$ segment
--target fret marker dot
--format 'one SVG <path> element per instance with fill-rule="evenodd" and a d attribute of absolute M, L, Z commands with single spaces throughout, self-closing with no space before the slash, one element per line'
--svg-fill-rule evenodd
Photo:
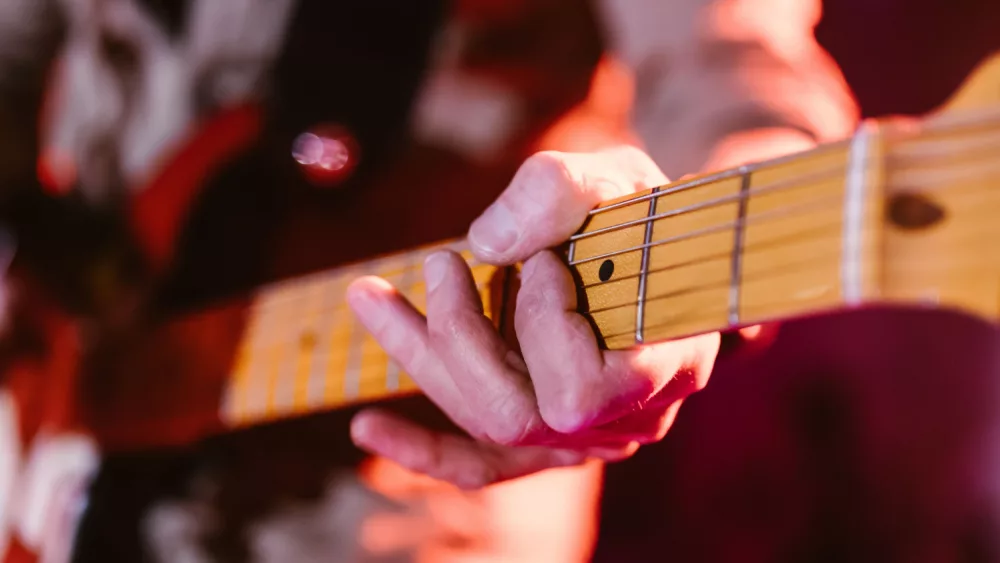
<path fill-rule="evenodd" d="M 300 338 L 300 345 L 302 349 L 306 350 L 310 350 L 315 346 L 317 342 L 317 338 L 314 332 L 308 331 L 302 334 Z"/>
<path fill-rule="evenodd" d="M 604 261 L 601 265 L 599 271 L 599 277 L 602 282 L 608 281 L 612 276 L 614 272 L 615 267 L 613 261 L 609 259 Z"/>

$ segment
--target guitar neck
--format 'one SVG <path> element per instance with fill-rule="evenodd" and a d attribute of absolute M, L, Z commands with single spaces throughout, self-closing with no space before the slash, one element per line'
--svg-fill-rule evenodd
<path fill-rule="evenodd" d="M 580 312 L 590 320 L 605 348 L 614 349 L 852 307 L 869 302 L 934 303 L 995 319 L 1000 307 L 1000 257 L 977 252 L 975 243 L 1000 238 L 1000 225 L 993 210 L 1000 206 L 1000 162 L 994 157 L 1000 142 L 1000 109 L 969 118 L 956 117 L 929 122 L 918 135 L 897 127 L 866 124 L 852 139 L 823 146 L 813 151 L 678 182 L 605 203 L 590 213 L 580 231 L 570 238 L 566 260 L 577 281 Z M 451 248 L 467 259 L 490 315 L 498 319 L 511 295 L 497 289 L 497 269 L 476 262 L 463 241 L 453 241 L 266 287 L 256 295 L 221 412 L 224 425 L 239 426 L 417 392 L 416 384 L 389 359 L 348 310 L 343 296 L 347 285 L 359 275 L 376 274 L 393 283 L 419 310 L 426 304 L 420 267 L 428 254 L 440 248 Z"/>

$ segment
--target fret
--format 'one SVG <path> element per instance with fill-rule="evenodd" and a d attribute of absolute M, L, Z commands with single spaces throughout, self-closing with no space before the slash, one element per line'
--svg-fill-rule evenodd
<path fill-rule="evenodd" d="M 653 219 L 656 214 L 657 204 L 656 194 L 661 190 L 658 187 L 651 190 L 653 197 L 649 203 L 645 226 L 645 230 L 639 276 L 638 299 L 636 322 L 636 334 L 635 343 L 642 343 L 644 339 L 643 329 L 644 325 L 645 304 L 647 292 L 647 281 L 649 270 L 649 263 L 650 247 L 653 235 Z"/>
<path fill-rule="evenodd" d="M 865 221 L 867 215 L 866 204 L 872 201 L 870 194 L 875 185 L 872 181 L 872 164 L 881 161 L 873 151 L 877 129 L 873 123 L 862 126 L 851 143 L 845 185 L 843 241 L 841 275 L 841 291 L 845 304 L 851 306 L 858 305 L 864 296 L 864 281 L 866 257 L 864 253 Z"/>
<path fill-rule="evenodd" d="M 742 277 L 742 263 L 744 248 L 745 227 L 750 186 L 750 170 L 745 166 L 740 168 L 741 172 L 741 181 L 736 222 L 734 229 L 734 239 L 731 262 L 730 296 L 729 309 L 729 323 L 731 327 L 739 325 L 740 320 L 739 313 Z"/>

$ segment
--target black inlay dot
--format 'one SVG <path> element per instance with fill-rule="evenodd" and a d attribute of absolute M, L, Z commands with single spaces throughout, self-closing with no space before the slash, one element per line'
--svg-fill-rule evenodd
<path fill-rule="evenodd" d="M 889 220 L 901 229 L 916 230 L 927 228 L 940 222 L 945 218 L 946 212 L 941 206 L 923 194 L 907 192 L 894 195 L 889 201 L 886 210 Z"/>
<path fill-rule="evenodd" d="M 602 282 L 608 281 L 612 276 L 614 272 L 615 267 L 613 261 L 609 259 L 604 261 L 601 265 L 599 271 L 599 277 Z"/>

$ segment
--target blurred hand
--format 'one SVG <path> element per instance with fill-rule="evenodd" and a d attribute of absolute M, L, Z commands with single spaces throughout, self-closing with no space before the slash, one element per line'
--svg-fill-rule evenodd
<path fill-rule="evenodd" d="M 670 426 L 683 399 L 706 384 L 719 347 L 719 333 L 618 351 L 600 350 L 590 324 L 576 310 L 576 293 L 569 270 L 550 248 L 562 243 L 581 227 L 589 211 L 602 201 L 667 183 L 666 178 L 647 155 L 635 148 L 623 147 L 597 153 L 575 154 L 543 152 L 528 159 L 503 194 L 472 226 L 468 238 L 477 259 L 500 266 L 523 262 L 522 285 L 517 298 L 515 324 L 521 355 L 507 346 L 485 315 L 468 267 L 459 256 L 444 251 L 428 257 L 424 267 L 427 289 L 427 316 L 421 315 L 384 280 L 368 276 L 354 282 L 347 293 L 351 307 L 385 350 L 413 377 L 425 394 L 473 438 L 436 433 L 383 411 L 370 410 L 359 413 L 352 424 L 352 437 L 359 446 L 409 468 L 469 489 L 555 467 L 579 464 L 590 456 L 613 461 L 631 456 L 641 444 L 661 440 Z"/>

